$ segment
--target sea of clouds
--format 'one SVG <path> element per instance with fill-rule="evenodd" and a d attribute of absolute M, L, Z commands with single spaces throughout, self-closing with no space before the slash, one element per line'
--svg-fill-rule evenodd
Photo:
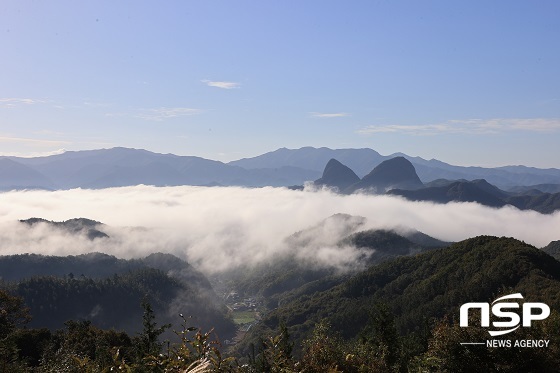
<path fill-rule="evenodd" d="M 340 213 L 364 217 L 366 223 L 354 228 L 361 230 L 378 228 L 415 229 L 445 241 L 457 241 L 479 235 L 490 235 L 514 237 L 541 248 L 560 237 L 560 213 L 545 215 L 532 211 L 521 211 L 511 207 L 496 209 L 470 203 L 435 204 L 424 202 L 412 202 L 393 196 L 339 195 L 326 190 L 312 190 L 296 191 L 283 188 L 199 187 L 190 186 L 168 187 L 136 186 L 95 190 L 78 189 L 61 191 L 16 191 L 0 193 L 0 255 L 23 253 L 36 253 L 48 255 L 73 255 L 96 251 L 107 253 L 123 258 L 141 257 L 153 252 L 167 252 L 180 256 L 205 271 L 216 272 L 243 264 L 254 264 L 284 253 L 294 253 L 295 249 L 286 243 L 286 238 L 295 233 L 316 226 L 329 216 Z M 348 266 L 363 257 L 361 250 L 350 247 L 337 247 L 337 243 L 348 230 L 328 224 L 314 230 L 316 236 L 304 251 L 297 247 L 297 255 L 324 265 Z M 100 229 L 111 237 L 92 240 L 41 223 L 30 227 L 17 221 L 33 217 L 62 221 L 82 216 L 107 224 Z"/>

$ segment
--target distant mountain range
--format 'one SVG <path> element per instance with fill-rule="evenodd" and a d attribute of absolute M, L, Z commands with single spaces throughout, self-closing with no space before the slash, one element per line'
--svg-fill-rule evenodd
<path fill-rule="evenodd" d="M 258 187 L 263 186 L 281 186 L 302 185 L 306 182 L 319 179 L 329 160 L 335 159 L 355 172 L 357 178 L 362 178 L 384 161 L 399 157 L 410 160 L 421 182 L 428 183 L 438 179 L 455 180 L 470 180 L 483 179 L 505 190 L 514 188 L 532 193 L 560 191 L 560 169 L 541 169 L 522 166 L 512 166 L 492 168 L 454 166 L 437 160 L 428 160 L 399 153 L 384 157 L 372 149 L 337 149 L 305 147 L 298 149 L 281 149 L 258 156 L 225 163 L 192 156 L 179 156 L 171 154 L 160 154 L 138 149 L 121 148 L 81 151 L 72 151 L 57 155 L 36 158 L 0 157 L 0 190 L 25 189 L 41 189 L 100 188 L 126 186 L 142 184 L 160 186 L 193 185 L 213 186 L 217 185 Z"/>
<path fill-rule="evenodd" d="M 6 190 L 15 189 L 53 189 L 88 188 L 92 189 L 135 185 L 142 184 L 159 186 L 200 185 L 281 186 L 295 184 L 318 177 L 320 173 L 287 166 L 274 169 L 248 170 L 240 167 L 198 157 L 154 153 L 142 150 L 123 148 L 114 148 L 99 150 L 69 152 L 52 156 L 32 158 L 0 157 L 0 189 Z"/>
<path fill-rule="evenodd" d="M 313 183 L 319 187 L 327 187 L 344 194 L 357 193 L 384 194 L 397 195 L 413 201 L 428 201 L 437 203 L 460 202 L 475 202 L 483 205 L 497 208 L 509 205 L 525 210 L 529 209 L 544 213 L 551 213 L 560 209 L 560 193 L 546 193 L 533 188 L 526 189 L 522 187 L 516 188 L 517 192 L 506 192 L 482 179 L 470 181 L 462 179 L 456 180 L 438 179 L 426 184 L 422 183 L 418 176 L 412 163 L 404 157 L 399 156 L 382 162 L 363 178 L 356 181 L 357 177 L 350 168 L 333 159 L 328 162 L 322 177 Z"/>
<path fill-rule="evenodd" d="M 425 183 L 438 179 L 456 180 L 461 179 L 471 180 L 484 179 L 490 183 L 506 190 L 518 186 L 536 186 L 540 184 L 560 184 L 560 169 L 544 169 L 522 166 L 509 166 L 493 168 L 455 166 L 435 159 L 428 160 L 418 157 L 412 157 L 402 153 L 397 153 L 386 156 L 381 155 L 372 149 L 337 149 L 305 147 L 298 149 L 290 149 L 282 148 L 256 157 L 243 159 L 228 163 L 248 169 L 259 169 L 272 167 L 291 166 L 321 172 L 330 159 L 334 158 L 354 171 L 360 178 L 366 175 L 382 162 L 397 157 L 404 157 L 413 164 L 420 179 Z M 307 180 L 314 180 L 317 178 L 311 178 Z"/>

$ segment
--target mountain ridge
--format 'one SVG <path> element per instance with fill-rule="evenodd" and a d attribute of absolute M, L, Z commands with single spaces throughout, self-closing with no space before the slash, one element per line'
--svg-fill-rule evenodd
<path fill-rule="evenodd" d="M 282 161 L 294 164 L 298 158 L 300 162 L 304 162 L 313 155 L 313 162 L 305 163 L 306 167 L 317 171 L 321 171 L 330 158 L 334 158 L 352 169 L 359 177 L 363 177 L 383 161 L 399 156 L 406 158 L 414 165 L 421 180 L 426 182 L 440 178 L 453 179 L 485 179 L 501 188 L 523 185 L 529 185 L 530 180 L 550 180 L 534 182 L 533 184 L 560 183 L 560 169 L 552 168 L 543 169 L 526 166 L 502 166 L 494 168 L 488 168 L 476 166 L 455 166 L 436 159 L 427 160 L 417 156 L 410 156 L 403 153 L 395 153 L 385 156 L 369 148 L 353 149 L 339 149 L 305 147 L 297 149 L 291 149 L 283 148 L 257 156 L 229 162 L 236 165 L 249 168 L 258 163 L 262 167 L 268 164 L 281 165 Z M 320 157 L 323 162 L 316 162 Z M 354 155 L 350 158 L 348 154 Z"/>
<path fill-rule="evenodd" d="M 283 148 L 254 157 L 241 159 L 226 163 L 198 157 L 156 153 L 141 149 L 117 147 L 116 148 L 65 152 L 61 154 L 42 157 L 29 158 L 0 156 L 0 190 L 25 189 L 45 189 L 98 188 L 134 185 L 139 183 L 160 186 L 189 185 L 200 185 L 247 186 L 251 187 L 303 185 L 304 182 L 319 179 L 327 161 L 334 158 L 350 168 L 361 178 L 381 163 L 396 156 L 402 156 L 413 164 L 420 179 L 424 183 L 437 179 L 467 180 L 484 179 L 502 189 L 533 185 L 560 184 L 560 169 L 541 169 L 525 166 L 507 166 L 492 168 L 454 166 L 435 159 L 428 160 L 399 153 L 384 156 L 369 148 L 355 149 L 338 149 L 306 147 L 295 149 Z M 150 178 L 150 173 L 159 176 Z"/>
<path fill-rule="evenodd" d="M 550 214 L 560 209 L 560 193 L 547 193 L 536 190 L 530 189 L 527 194 L 522 194 L 504 191 L 484 179 L 479 179 L 470 181 L 465 179 L 455 180 L 438 179 L 425 185 L 420 180 L 412 163 L 402 156 L 398 156 L 389 160 L 384 161 L 373 169 L 370 173 L 354 183 L 357 177 L 350 168 L 335 159 L 331 159 L 325 168 L 322 178 L 315 181 L 314 186 L 319 187 L 326 186 L 332 188 L 334 192 L 345 194 L 359 193 L 374 194 L 380 195 L 385 194 L 403 197 L 411 201 L 426 201 L 443 204 L 454 202 L 471 202 L 495 208 L 499 208 L 509 205 L 522 210 L 533 210 L 545 214 Z"/>

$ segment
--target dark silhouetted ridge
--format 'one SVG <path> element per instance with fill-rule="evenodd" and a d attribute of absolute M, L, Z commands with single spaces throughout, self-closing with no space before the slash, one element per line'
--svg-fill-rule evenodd
<path fill-rule="evenodd" d="M 383 162 L 376 167 L 359 182 L 351 186 L 347 191 L 351 192 L 359 190 L 371 191 L 377 193 L 383 193 L 388 190 L 393 189 L 399 189 L 416 190 L 424 186 L 417 174 L 415 169 L 411 162 L 403 157 L 396 157 Z"/>
<path fill-rule="evenodd" d="M 410 200 L 419 201 L 429 201 L 438 203 L 459 202 L 474 202 L 493 207 L 502 207 L 507 203 L 495 194 L 497 193 L 484 184 L 476 181 L 471 182 L 467 181 L 457 181 L 445 186 L 425 188 L 418 190 L 393 190 L 388 193 L 402 196 Z"/>
<path fill-rule="evenodd" d="M 315 181 L 315 185 L 322 186 L 335 187 L 342 191 L 344 189 L 360 181 L 360 178 L 351 169 L 335 159 L 330 159 L 326 166 L 324 170 L 321 178 Z"/>
<path fill-rule="evenodd" d="M 101 223 L 90 219 L 82 218 L 75 218 L 60 222 L 51 221 L 41 218 L 30 218 L 19 222 L 32 226 L 36 224 L 43 223 L 55 228 L 64 230 L 73 234 L 84 234 L 91 240 L 98 238 L 108 238 L 109 236 L 104 232 L 100 230 L 104 225 Z"/>

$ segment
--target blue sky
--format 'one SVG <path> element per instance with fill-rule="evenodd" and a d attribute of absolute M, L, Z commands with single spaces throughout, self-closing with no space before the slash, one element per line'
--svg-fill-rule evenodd
<path fill-rule="evenodd" d="M 560 1 L 259 1 L 6 1 L 0 3 L 0 154 L 26 155 L 123 146 L 227 161 L 256 155 L 282 147 L 372 148 L 385 155 L 398 152 L 446 161 L 453 164 L 494 166 L 516 164 L 560 168 Z"/>

